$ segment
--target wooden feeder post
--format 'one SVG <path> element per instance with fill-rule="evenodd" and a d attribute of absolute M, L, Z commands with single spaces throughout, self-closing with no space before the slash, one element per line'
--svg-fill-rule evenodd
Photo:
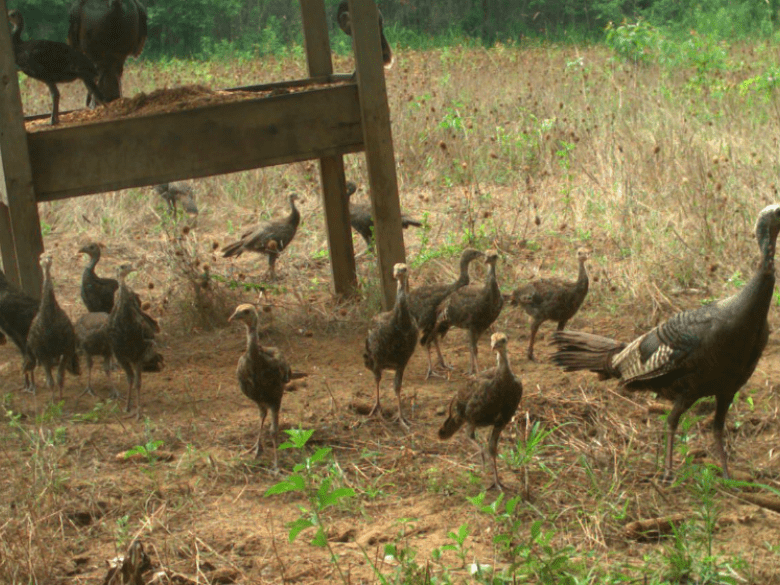
<path fill-rule="evenodd" d="M 42 278 L 38 257 L 44 251 L 36 200 L 34 191 L 16 67 L 7 16 L 6 0 L 0 0 L 1 19 L 7 21 L 0 25 L 0 104 L 0 185 L 2 189 L 2 200 L 0 204 L 0 247 L 4 270 L 9 281 L 21 286 L 24 291 L 35 298 L 40 297 Z"/>
<path fill-rule="evenodd" d="M 356 292 L 357 281 L 348 205 L 342 155 L 320 158 L 320 170 L 332 273 L 336 295 L 351 296 Z M 307 58 L 310 78 L 331 75 L 333 70 L 324 0 L 301 0 L 301 7 Z"/>
<path fill-rule="evenodd" d="M 349 0 L 349 3 L 363 134 L 369 180 L 375 235 L 375 242 L 383 294 L 383 306 L 386 311 L 394 305 L 396 284 L 393 279 L 393 267 L 395 263 L 405 262 L 405 253 L 388 101 L 380 47 L 378 15 L 374 0 Z"/>

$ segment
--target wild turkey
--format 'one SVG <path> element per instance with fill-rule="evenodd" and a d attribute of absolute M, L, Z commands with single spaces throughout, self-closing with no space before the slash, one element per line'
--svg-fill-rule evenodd
<path fill-rule="evenodd" d="M 28 76 L 43 82 L 48 86 L 52 99 L 51 125 L 58 124 L 59 104 L 60 94 L 56 84 L 70 82 L 81 79 L 89 91 L 94 93 L 98 102 L 103 102 L 103 96 L 94 81 L 98 74 L 94 64 L 85 55 L 64 43 L 46 40 L 36 40 L 22 41 L 21 37 L 24 27 L 24 20 L 19 10 L 8 11 L 8 20 L 12 25 L 12 40 L 16 65 Z"/>
<path fill-rule="evenodd" d="M 263 348 L 260 343 L 257 332 L 258 315 L 254 306 L 250 304 L 241 304 L 236 309 L 228 321 L 242 321 L 246 327 L 247 343 L 246 352 L 238 359 L 237 376 L 240 387 L 245 396 L 256 403 L 260 410 L 261 422 L 260 431 L 255 448 L 255 456 L 259 457 L 262 450 L 262 431 L 267 413 L 271 411 L 271 438 L 274 452 L 273 457 L 273 468 L 278 469 L 278 458 L 277 454 L 279 419 L 279 412 L 285 387 L 292 377 L 290 367 L 280 352 L 274 348 Z"/>
<path fill-rule="evenodd" d="M 177 215 L 177 204 L 181 204 L 185 212 L 196 216 L 199 212 L 194 196 L 193 188 L 189 183 L 183 182 L 175 182 L 173 183 L 167 183 L 159 184 L 154 187 L 155 192 L 163 198 L 168 205 L 170 211 L 174 217 Z"/>
<path fill-rule="evenodd" d="M 31 297 L 8 282 L 4 272 L 0 269 L 0 331 L 14 343 L 22 354 L 23 364 L 30 360 L 28 353 L 27 339 L 31 324 L 38 311 L 40 301 Z M 25 372 L 24 390 L 35 390 L 31 385 L 29 375 Z"/>
<path fill-rule="evenodd" d="M 723 435 L 726 415 L 736 393 L 750 378 L 767 343 L 769 331 L 767 317 L 774 290 L 775 279 L 774 255 L 777 236 L 780 229 L 780 205 L 770 205 L 762 210 L 756 223 L 756 233 L 761 259 L 758 269 L 747 284 L 740 292 L 728 298 L 709 305 L 679 313 L 628 344 L 596 335 L 571 331 L 553 333 L 553 343 L 558 347 L 552 360 L 567 371 L 588 370 L 598 373 L 601 379 L 617 378 L 625 389 L 655 391 L 659 396 L 675 402 L 667 418 L 668 430 L 664 468 L 664 480 L 672 479 L 674 437 L 680 416 L 701 397 L 716 396 L 716 407 L 713 428 L 716 453 L 721 463 L 724 476 L 729 477 Z"/>
<path fill-rule="evenodd" d="M 96 276 L 95 269 L 101 258 L 101 248 L 99 244 L 93 242 L 85 245 L 79 249 L 79 253 L 89 255 L 89 260 L 82 274 L 81 291 L 81 297 L 84 304 L 90 312 L 101 312 L 110 313 L 114 304 L 114 297 L 119 285 L 116 279 Z"/>
<path fill-rule="evenodd" d="M 125 410 L 129 413 L 134 389 L 136 396 L 136 416 L 140 419 L 141 409 L 140 397 L 141 379 L 145 357 L 153 346 L 153 334 L 148 323 L 139 312 L 135 294 L 126 283 L 126 277 L 133 269 L 130 264 L 123 264 L 118 270 L 119 282 L 119 289 L 114 306 L 109 316 L 108 333 L 113 355 L 125 372 L 129 386 L 127 401 Z"/>
<path fill-rule="evenodd" d="M 365 343 L 364 362 L 366 367 L 373 372 L 376 385 L 376 401 L 368 416 L 381 413 L 380 398 L 380 385 L 383 369 L 395 369 L 394 388 L 398 404 L 398 419 L 402 426 L 409 430 L 409 423 L 403 413 L 401 398 L 402 381 L 405 368 L 417 345 L 419 329 L 409 309 L 407 294 L 407 286 L 408 270 L 405 264 L 399 263 L 394 266 L 393 274 L 398 283 L 394 309 L 374 316 L 368 331 Z"/>
<path fill-rule="evenodd" d="M 68 42 L 70 46 L 82 52 L 94 62 L 97 70 L 99 93 L 90 88 L 89 104 L 93 104 L 95 95 L 101 96 L 107 103 L 122 97 L 121 80 L 125 60 L 130 55 L 139 56 L 143 49 L 147 35 L 147 12 L 142 3 L 137 0 L 77 0 L 72 4 L 69 17 Z"/>
<path fill-rule="evenodd" d="M 435 329 L 431 335 L 443 338 L 451 326 L 468 330 L 470 346 L 470 358 L 469 375 L 478 373 L 477 357 L 478 353 L 478 341 L 482 334 L 494 323 L 501 311 L 504 300 L 498 285 L 496 275 L 496 263 L 499 255 L 493 250 L 485 252 L 485 261 L 488 266 L 488 273 L 484 285 L 471 284 L 460 289 L 451 294 L 439 307 Z"/>
<path fill-rule="evenodd" d="M 363 238 L 369 251 L 374 249 L 374 223 L 372 213 L 371 206 L 367 204 L 354 204 L 350 202 L 350 220 L 352 228 Z M 405 229 L 411 226 L 418 227 L 422 227 L 423 223 L 402 213 L 401 218 L 402 228 Z M 356 192 L 357 186 L 351 182 L 346 183 L 347 190 L 346 194 L 348 199 Z"/>
<path fill-rule="evenodd" d="M 223 257 L 238 257 L 245 251 L 267 254 L 268 259 L 270 279 L 275 279 L 275 264 L 281 252 L 285 250 L 295 236 L 300 222 L 300 214 L 294 203 L 300 198 L 294 193 L 289 196 L 290 213 L 285 219 L 264 223 L 251 230 L 244 232 L 239 240 L 228 245 L 222 249 Z"/>
<path fill-rule="evenodd" d="M 43 256 L 40 261 L 44 278 L 41 299 L 38 311 L 30 326 L 27 339 L 28 357 L 24 370 L 30 373 L 32 390 L 35 390 L 34 369 L 37 364 L 41 364 L 45 372 L 48 387 L 53 387 L 52 368 L 57 364 L 57 384 L 61 400 L 63 396 L 64 376 L 66 369 L 75 376 L 80 374 L 79 360 L 76 350 L 76 337 L 72 322 L 56 300 L 51 275 L 52 256 Z"/>
<path fill-rule="evenodd" d="M 382 56 L 384 66 L 387 70 L 392 67 L 394 60 L 394 56 L 383 31 L 383 20 L 381 12 L 377 9 L 379 21 L 379 27 Z M 342 31 L 351 37 L 351 21 L 349 11 L 348 0 L 342 0 L 339 5 L 337 11 L 337 22 Z"/>
<path fill-rule="evenodd" d="M 462 252 L 460 260 L 460 270 L 459 277 L 452 283 L 438 283 L 415 288 L 408 295 L 409 308 L 416 321 L 421 332 L 420 344 L 424 346 L 427 352 L 428 368 L 426 375 L 426 379 L 438 374 L 434 371 L 431 356 L 431 344 L 434 344 L 438 355 L 438 365 L 445 368 L 447 367 L 440 349 L 437 337 L 434 333 L 439 305 L 450 295 L 461 288 L 468 285 L 470 281 L 468 270 L 471 262 L 478 257 L 484 257 L 483 253 L 474 249 L 468 248 Z"/>
<path fill-rule="evenodd" d="M 500 434 L 513 417 L 522 398 L 523 388 L 521 380 L 513 374 L 507 356 L 507 336 L 503 333 L 494 333 L 491 337 L 491 347 L 497 354 L 497 367 L 485 371 L 462 387 L 450 403 L 449 414 L 438 433 L 439 439 L 444 440 L 449 439 L 466 423 L 467 435 L 479 448 L 484 468 L 485 452 L 476 440 L 474 429 L 489 426 L 493 427 L 488 444 L 488 452 L 492 461 L 494 482 L 488 489 L 496 488 L 503 491 L 504 487 L 499 480 L 497 470 L 497 447 Z"/>
<path fill-rule="evenodd" d="M 104 373 L 111 380 L 110 366 L 112 354 L 110 338 L 108 332 L 109 314 L 104 312 L 90 312 L 79 318 L 74 326 L 77 339 L 77 345 L 85 357 L 87 368 L 87 385 L 83 393 L 87 393 L 94 396 L 94 392 L 91 385 L 91 372 L 93 365 L 93 357 L 102 357 Z"/>
<path fill-rule="evenodd" d="M 557 330 L 562 331 L 568 321 L 574 316 L 581 306 L 587 294 L 589 286 L 589 280 L 585 264 L 589 256 L 589 251 L 583 247 L 577 250 L 577 257 L 579 264 L 579 273 L 577 281 L 566 281 L 555 278 L 543 279 L 531 282 L 513 292 L 511 298 L 511 304 L 521 306 L 533 319 L 531 326 L 531 335 L 527 354 L 529 359 L 534 361 L 534 345 L 535 337 L 540 326 L 546 320 L 556 320 L 558 324 Z"/>

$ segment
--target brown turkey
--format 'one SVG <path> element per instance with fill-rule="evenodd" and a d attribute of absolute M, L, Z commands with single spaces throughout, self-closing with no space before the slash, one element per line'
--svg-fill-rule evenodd
<path fill-rule="evenodd" d="M 279 413 L 286 384 L 294 377 L 290 368 L 280 351 L 275 348 L 264 348 L 260 343 L 257 332 L 258 314 L 253 304 L 241 304 L 236 309 L 228 321 L 242 321 L 246 327 L 247 345 L 245 352 L 239 359 L 236 373 L 241 390 L 245 396 L 257 404 L 260 411 L 261 420 L 260 431 L 255 448 L 255 456 L 259 457 L 262 451 L 262 432 L 267 413 L 271 412 L 271 439 L 273 447 L 273 468 L 278 469 L 277 447 L 278 443 Z"/>
<path fill-rule="evenodd" d="M 32 323 L 38 311 L 40 301 L 28 295 L 11 284 L 7 279 L 4 272 L 0 269 L 0 331 L 14 343 L 21 353 L 23 365 L 32 359 L 28 353 L 27 337 Z M 24 377 L 24 390 L 34 391 L 29 375 L 25 370 Z"/>
<path fill-rule="evenodd" d="M 154 186 L 154 191 L 163 198 L 166 202 L 172 215 L 176 218 L 178 211 L 178 205 L 181 204 L 182 208 L 187 214 L 198 215 L 199 211 L 195 200 L 193 186 L 187 182 L 179 181 L 181 182 L 165 183 Z"/>
<path fill-rule="evenodd" d="M 55 297 L 51 272 L 52 256 L 43 256 L 40 261 L 44 278 L 41 299 L 38 311 L 30 326 L 27 341 L 29 359 L 25 365 L 25 370 L 31 374 L 31 389 L 35 390 L 34 369 L 37 364 L 43 365 L 48 387 L 54 387 L 52 368 L 57 365 L 57 384 L 61 400 L 63 396 L 65 369 L 76 376 L 80 374 L 79 360 L 76 350 L 76 337 L 73 325 L 68 316 L 59 305 Z"/>
<path fill-rule="evenodd" d="M 499 256 L 495 251 L 491 250 L 485 253 L 485 262 L 488 266 L 488 273 L 484 285 L 471 284 L 452 293 L 439 307 L 435 329 L 432 335 L 443 338 L 451 327 L 466 329 L 469 333 L 470 362 L 469 374 L 478 374 L 477 354 L 479 337 L 497 320 L 503 306 L 504 300 L 497 282 L 496 271 L 496 264 Z"/>
<path fill-rule="evenodd" d="M 468 272 L 470 263 L 477 258 L 485 256 L 482 252 L 467 247 L 462 253 L 460 260 L 460 270 L 458 278 L 453 283 L 440 283 L 422 286 L 411 290 L 408 296 L 409 308 L 416 321 L 421 332 L 420 343 L 426 348 L 428 364 L 426 379 L 434 375 L 441 376 L 434 370 L 431 358 L 431 344 L 435 345 L 438 358 L 438 366 L 444 368 L 448 367 L 445 362 L 439 346 L 438 339 L 434 334 L 438 309 L 441 303 L 453 293 L 463 287 L 468 285 L 470 281 Z"/>
<path fill-rule="evenodd" d="M 755 227 L 761 258 L 758 268 L 750 280 L 739 293 L 709 305 L 679 313 L 628 344 L 592 334 L 571 331 L 553 333 L 553 343 L 558 347 L 552 360 L 567 371 L 589 370 L 599 374 L 600 379 L 617 378 L 625 389 L 655 391 L 658 395 L 673 402 L 673 407 L 667 418 L 668 429 L 664 467 L 664 480 L 672 480 L 674 438 L 680 417 L 700 398 L 710 396 L 716 397 L 716 410 L 713 422 L 715 450 L 726 478 L 729 474 L 723 436 L 726 415 L 736 393 L 750 378 L 767 343 L 769 331 L 767 318 L 774 291 L 775 275 L 774 257 L 776 241 L 780 227 L 780 205 L 770 205 L 761 211 Z"/>
<path fill-rule="evenodd" d="M 138 0 L 77 0 L 72 4 L 69 16 L 68 44 L 86 55 L 96 66 L 98 75 L 97 88 L 102 98 L 108 102 L 113 101 L 122 97 L 121 79 L 126 58 L 131 55 L 138 57 L 143 49 L 147 35 L 147 13 L 143 4 Z M 89 106 L 95 104 L 95 92 L 92 88 L 87 101 Z"/>
<path fill-rule="evenodd" d="M 262 223 L 254 229 L 244 232 L 239 240 L 228 245 L 222 249 L 223 257 L 238 257 L 245 251 L 266 254 L 268 258 L 269 276 L 272 280 L 276 277 L 275 264 L 281 252 L 285 250 L 295 236 L 300 222 L 300 213 L 294 204 L 299 198 L 295 193 L 289 196 L 290 213 L 285 219 Z"/>
<path fill-rule="evenodd" d="M 399 263 L 394 266 L 393 275 L 398 284 L 394 309 L 373 316 L 365 341 L 364 364 L 374 375 L 376 390 L 376 401 L 369 415 L 381 414 L 380 395 L 380 385 L 383 369 L 395 369 L 394 388 L 398 404 L 398 420 L 403 427 L 409 430 L 409 423 L 403 413 L 401 393 L 404 371 L 417 345 L 419 329 L 409 309 L 407 295 L 407 286 L 408 270 L 405 264 Z"/>
<path fill-rule="evenodd" d="M 485 452 L 476 440 L 475 428 L 493 426 L 487 450 L 492 462 L 493 472 L 493 483 L 488 489 L 506 489 L 499 480 L 497 470 L 497 446 L 501 432 L 508 425 L 515 413 L 522 397 L 523 387 L 520 379 L 512 373 L 507 354 L 507 336 L 503 333 L 494 333 L 491 337 L 491 347 L 497 354 L 497 367 L 482 372 L 474 379 L 468 381 L 450 402 L 449 415 L 438 432 L 439 439 L 445 440 L 453 436 L 466 423 L 468 437 L 479 448 L 484 468 Z"/>
<path fill-rule="evenodd" d="M 394 56 L 387 40 L 384 34 L 383 27 L 383 18 L 381 13 L 377 8 L 379 23 L 379 30 L 383 65 L 387 69 L 391 68 L 394 62 Z M 337 22 L 342 31 L 351 37 L 351 20 L 349 12 L 349 5 L 347 0 L 342 0 L 337 9 Z"/>
<path fill-rule="evenodd" d="M 56 84 L 70 82 L 81 79 L 89 91 L 95 94 L 96 101 L 102 103 L 103 97 L 95 83 L 98 73 L 93 63 L 82 53 L 64 43 L 46 40 L 34 40 L 22 41 L 21 37 L 24 27 L 23 15 L 17 10 L 12 10 L 8 12 L 8 20 L 12 25 L 11 35 L 16 65 L 28 76 L 45 83 L 49 89 L 52 99 L 52 110 L 50 122 L 53 126 L 58 123 L 60 93 Z"/>
<path fill-rule="evenodd" d="M 579 265 L 579 273 L 576 281 L 567 281 L 556 278 L 549 278 L 537 280 L 515 290 L 511 297 L 511 304 L 521 306 L 527 314 L 532 317 L 530 340 L 527 355 L 530 360 L 534 361 L 534 344 L 536 335 L 540 326 L 544 321 L 551 320 L 558 322 L 557 330 L 562 331 L 567 323 L 577 312 L 581 306 L 587 294 L 589 286 L 589 279 L 585 264 L 589 256 L 589 251 L 583 247 L 576 251 Z"/>
<path fill-rule="evenodd" d="M 364 239 L 368 251 L 374 251 L 374 222 L 370 204 L 354 203 L 350 203 L 350 220 L 352 228 Z M 411 226 L 418 227 L 422 227 L 423 223 L 402 213 L 401 218 L 402 229 L 405 229 Z M 351 182 L 346 182 L 346 192 L 348 201 L 357 190 L 357 186 Z"/>

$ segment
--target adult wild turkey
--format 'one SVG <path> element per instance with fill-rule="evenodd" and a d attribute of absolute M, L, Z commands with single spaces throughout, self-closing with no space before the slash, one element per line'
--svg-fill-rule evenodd
<path fill-rule="evenodd" d="M 485 371 L 462 387 L 450 402 L 449 414 L 438 433 L 439 439 L 445 440 L 451 437 L 465 424 L 467 425 L 467 436 L 479 447 L 484 467 L 485 452 L 476 440 L 475 433 L 476 428 L 489 426 L 493 427 L 488 444 L 488 453 L 491 457 L 494 482 L 488 489 L 496 488 L 503 491 L 504 487 L 499 480 L 497 470 L 497 447 L 500 434 L 513 417 L 522 398 L 523 388 L 521 381 L 512 373 L 507 354 L 507 336 L 503 333 L 494 333 L 491 337 L 491 348 L 497 353 L 498 363 L 496 367 Z"/>
<path fill-rule="evenodd" d="M 37 364 L 41 364 L 45 372 L 48 387 L 54 387 L 52 368 L 57 364 L 57 384 L 61 400 L 63 395 L 64 375 L 66 369 L 74 375 L 80 375 L 79 359 L 76 350 L 76 337 L 73 325 L 68 316 L 59 305 L 55 297 L 51 275 L 52 256 L 43 256 L 40 261 L 44 278 L 41 299 L 38 311 L 30 326 L 27 341 L 29 359 L 25 365 L 25 371 L 29 372 L 31 377 L 31 386 L 34 392 L 34 369 Z"/>
<path fill-rule="evenodd" d="M 80 78 L 89 91 L 94 93 L 97 102 L 103 102 L 103 96 L 94 81 L 98 75 L 95 65 L 85 55 L 64 43 L 46 40 L 36 40 L 22 41 L 21 37 L 24 27 L 23 15 L 17 10 L 12 10 L 8 12 L 8 20 L 12 25 L 12 41 L 16 65 L 28 76 L 45 83 L 49 89 L 52 99 L 52 111 L 50 121 L 52 125 L 58 124 L 59 104 L 60 94 L 56 84 L 71 82 Z"/>
<path fill-rule="evenodd" d="M 266 254 L 268 258 L 269 274 L 270 279 L 275 279 L 275 264 L 280 254 L 288 246 L 295 236 L 300 222 L 300 213 L 296 207 L 294 202 L 300 198 L 295 194 L 289 195 L 290 214 L 285 218 L 277 221 L 265 222 L 253 229 L 244 232 L 239 240 L 228 245 L 222 249 L 223 257 L 238 257 L 245 251 Z"/>
<path fill-rule="evenodd" d="M 126 277 L 133 269 L 130 264 L 122 264 L 118 270 L 119 288 L 115 304 L 109 316 L 108 332 L 112 353 L 119 364 L 125 372 L 129 387 L 128 395 L 125 410 L 129 413 L 134 389 L 136 396 L 136 416 L 140 419 L 141 409 L 140 395 L 141 383 L 141 375 L 145 358 L 153 345 L 153 333 L 148 323 L 139 312 L 136 300 L 136 295 L 126 283 Z"/>
<path fill-rule="evenodd" d="M 674 436 L 681 415 L 702 397 L 716 396 L 716 409 L 713 425 L 715 448 L 725 477 L 729 476 L 723 436 L 726 415 L 736 393 L 750 378 L 767 343 L 769 331 L 767 317 L 773 295 L 775 280 L 774 254 L 780 223 L 780 205 L 771 205 L 761 210 L 755 228 L 761 259 L 758 269 L 743 289 L 733 296 L 709 305 L 679 313 L 628 344 L 592 334 L 570 331 L 553 333 L 553 343 L 558 347 L 552 360 L 567 371 L 588 370 L 598 373 L 601 379 L 618 378 L 622 386 L 630 390 L 650 390 L 674 403 L 667 420 L 668 428 L 664 466 L 664 477 L 668 482 L 672 477 Z"/>
<path fill-rule="evenodd" d="M 569 320 L 574 316 L 581 306 L 587 294 L 589 286 L 589 280 L 585 264 L 590 252 L 585 248 L 581 248 L 576 251 L 579 264 L 579 273 L 577 281 L 566 281 L 555 278 L 537 280 L 515 290 L 511 297 L 511 304 L 521 306 L 533 319 L 531 325 L 531 333 L 527 355 L 530 360 L 534 361 L 534 345 L 535 337 L 540 326 L 545 320 L 553 320 L 558 322 L 557 330 L 562 331 Z"/>
<path fill-rule="evenodd" d="M 478 374 L 478 368 L 477 358 L 478 352 L 478 341 L 482 334 L 495 322 L 501 311 L 504 300 L 498 285 L 496 275 L 496 264 L 499 256 L 495 251 L 491 250 L 485 253 L 485 261 L 488 266 L 488 273 L 484 285 L 471 284 L 452 293 L 439 307 L 436 324 L 432 336 L 444 337 L 451 327 L 455 327 L 468 330 L 469 334 L 470 359 L 469 374 Z"/>
<path fill-rule="evenodd" d="M 369 251 L 374 249 L 374 223 L 372 213 L 371 206 L 367 204 L 354 204 L 350 202 L 350 220 L 352 228 L 363 238 Z M 405 229 L 411 226 L 418 227 L 422 227 L 423 223 L 402 213 L 401 218 L 402 228 Z M 351 182 L 346 182 L 346 192 L 348 200 L 356 192 L 357 186 Z"/>
<path fill-rule="evenodd" d="M 23 364 L 29 361 L 27 338 L 33 320 L 38 311 L 40 301 L 31 297 L 11 284 L 7 279 L 4 272 L 0 269 L 0 331 L 13 342 L 22 354 Z M 29 390 L 34 390 L 28 375 L 25 371 L 24 389 Z"/>
<path fill-rule="evenodd" d="M 374 374 L 376 389 L 376 401 L 368 416 L 381 413 L 380 398 L 380 385 L 383 369 L 395 369 L 394 388 L 398 404 L 398 419 L 402 426 L 409 430 L 409 424 L 403 413 L 401 398 L 402 381 L 405 368 L 417 345 L 419 329 L 409 309 L 407 294 L 408 267 L 404 264 L 400 263 L 394 265 L 393 275 L 397 282 L 397 290 L 395 304 L 393 309 L 374 316 L 370 325 L 365 342 L 364 364 Z"/>
<path fill-rule="evenodd" d="M 438 355 L 438 366 L 447 368 L 439 346 L 438 337 L 434 334 L 437 318 L 437 312 L 441 303 L 453 293 L 463 287 L 468 285 L 470 281 L 468 271 L 470 263 L 477 258 L 485 255 L 481 252 L 474 249 L 468 248 L 461 253 L 459 277 L 452 283 L 440 283 L 422 286 L 411 290 L 408 296 L 409 309 L 416 321 L 421 332 L 420 344 L 426 348 L 428 364 L 426 379 L 438 374 L 434 370 L 431 358 L 431 344 L 434 344 Z"/>
<path fill-rule="evenodd" d="M 110 313 L 114 304 L 114 297 L 119 285 L 116 279 L 96 276 L 95 269 L 101 258 L 101 248 L 98 243 L 92 242 L 81 247 L 78 253 L 87 254 L 89 259 L 82 274 L 81 291 L 81 298 L 89 312 L 99 312 Z"/>
<path fill-rule="evenodd" d="M 279 419 L 279 413 L 285 386 L 292 378 L 291 369 L 279 350 L 272 348 L 265 348 L 260 345 L 257 331 L 258 315 L 253 304 L 241 304 L 236 309 L 228 321 L 241 321 L 246 325 L 247 346 L 245 352 L 239 359 L 237 369 L 237 376 L 242 393 L 259 407 L 261 419 L 260 431 L 255 448 L 255 456 L 259 457 L 262 450 L 262 430 L 269 410 L 271 414 L 271 437 L 273 448 L 273 468 L 278 469 L 278 458 L 277 454 Z"/>
<path fill-rule="evenodd" d="M 383 31 L 383 18 L 381 13 L 377 8 L 379 23 L 379 30 L 383 64 L 386 69 L 392 68 L 394 60 L 394 56 Z M 349 12 L 349 5 L 347 0 L 342 0 L 337 9 L 337 22 L 342 31 L 351 37 L 351 20 Z"/>
<path fill-rule="evenodd" d="M 70 46 L 82 52 L 94 62 L 97 70 L 99 93 L 90 88 L 89 104 L 93 104 L 96 95 L 109 102 L 122 97 L 121 80 L 125 60 L 130 55 L 139 56 L 143 49 L 147 35 L 147 13 L 143 4 L 137 0 L 77 0 L 72 4 L 69 16 L 68 42 Z"/>
<path fill-rule="evenodd" d="M 177 207 L 179 203 L 187 214 L 197 215 L 199 212 L 195 199 L 192 185 L 186 182 L 175 182 L 159 184 L 154 187 L 155 192 L 163 198 L 168 205 L 170 211 L 174 217 L 177 215 Z"/>

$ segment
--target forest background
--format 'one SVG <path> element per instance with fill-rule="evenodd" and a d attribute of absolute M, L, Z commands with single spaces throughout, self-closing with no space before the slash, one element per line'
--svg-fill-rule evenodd
<path fill-rule="evenodd" d="M 766 38 L 775 34 L 780 0 L 429 0 L 379 0 L 378 5 L 384 14 L 388 36 L 396 46 L 420 49 L 466 43 L 492 45 L 496 43 L 549 42 L 581 43 L 601 41 L 610 25 L 641 20 L 671 36 L 688 35 L 693 31 L 718 39 Z M 149 35 L 143 57 L 147 59 L 188 58 L 205 60 L 247 58 L 299 50 L 303 45 L 299 2 L 292 0 L 147 0 Z M 73 0 L 21 0 L 9 3 L 9 8 L 18 8 L 24 13 L 31 38 L 65 39 L 68 25 L 67 15 Z M 350 51 L 349 39 L 341 35 L 332 35 L 336 51 Z M 328 13 L 334 13 L 339 0 L 325 0 Z"/>

